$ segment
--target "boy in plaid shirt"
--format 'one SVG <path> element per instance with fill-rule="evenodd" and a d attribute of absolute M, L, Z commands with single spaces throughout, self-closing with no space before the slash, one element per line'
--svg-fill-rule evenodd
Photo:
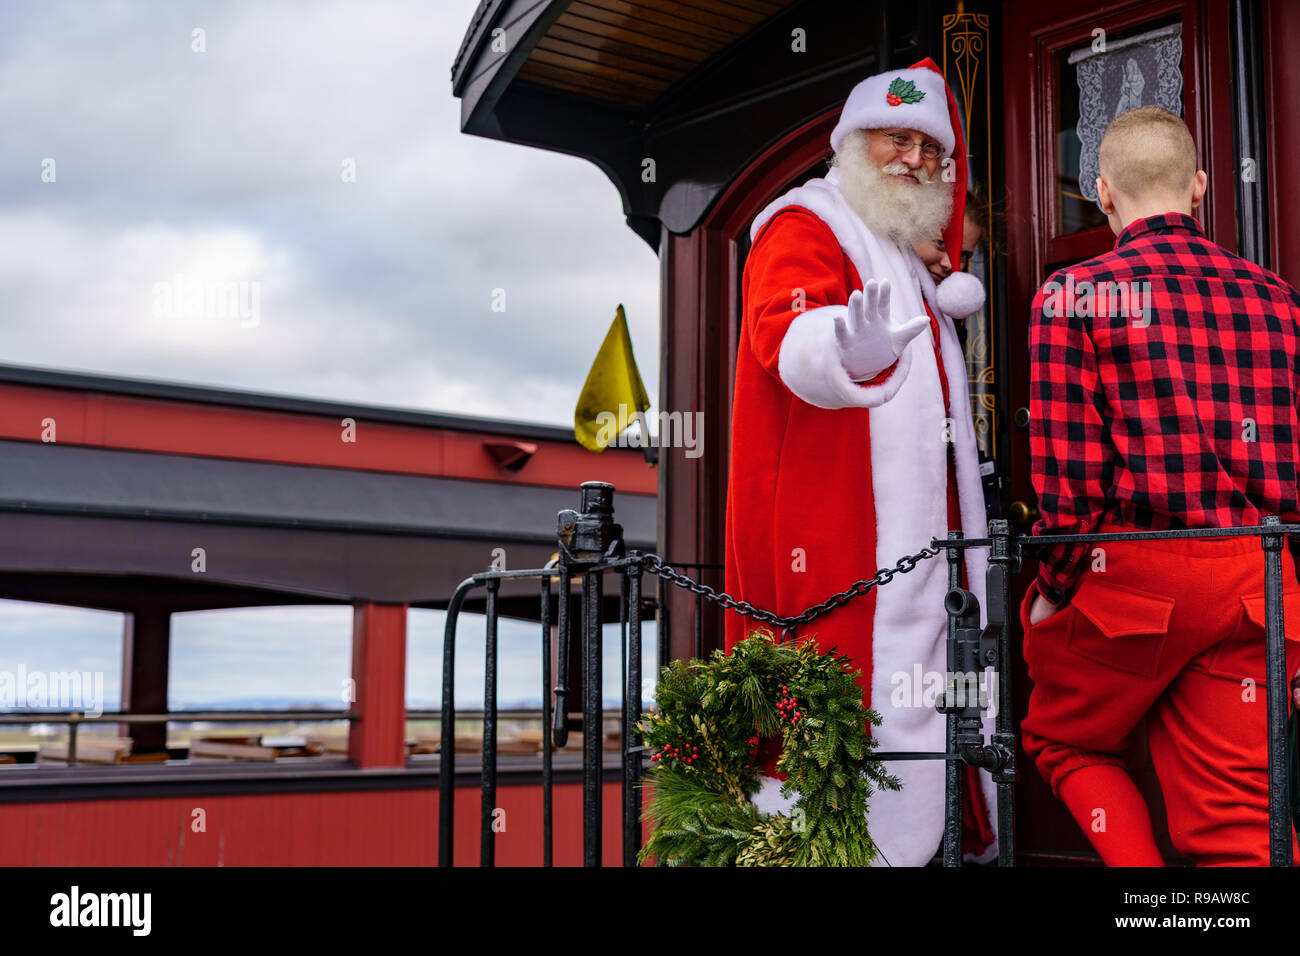
<path fill-rule="evenodd" d="M 1032 474 L 1042 516 L 1035 535 L 1256 525 L 1266 513 L 1297 522 L 1297 479 L 1300 462 L 1300 295 L 1280 277 L 1209 242 L 1192 214 L 1207 190 L 1189 130 L 1178 116 L 1157 106 L 1120 114 L 1108 127 L 1100 148 L 1099 200 L 1117 237 L 1115 250 L 1054 274 L 1035 297 L 1030 333 Z M 1041 570 L 1021 609 L 1026 658 L 1034 685 L 1022 731 L 1026 751 L 1108 865 L 1162 865 L 1146 806 L 1122 759 L 1143 719 L 1176 848 L 1199 864 L 1268 864 L 1263 552 L 1258 537 L 1073 544 L 1040 549 Z M 1300 596 L 1291 555 L 1283 550 L 1288 676 L 1300 668 Z"/>

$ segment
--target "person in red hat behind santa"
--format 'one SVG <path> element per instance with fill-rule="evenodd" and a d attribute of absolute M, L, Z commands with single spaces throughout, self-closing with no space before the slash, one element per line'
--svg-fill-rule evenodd
<path fill-rule="evenodd" d="M 825 178 L 814 179 L 771 202 L 754 220 L 743 278 L 743 318 L 736 368 L 726 529 L 726 591 L 785 617 L 795 615 L 958 528 L 968 537 L 986 536 L 985 510 L 964 360 L 953 321 L 977 311 L 985 291 L 970 274 L 955 272 L 937 286 L 911 245 L 942 235 L 948 248 L 961 249 L 967 177 L 964 141 L 953 97 L 935 63 L 929 61 L 870 77 L 852 89 L 830 138 L 834 162 Z M 946 670 L 946 561 L 934 559 L 820 618 L 807 629 L 822 652 L 833 648 L 852 657 L 866 703 L 884 718 L 873 733 L 882 751 L 944 751 L 946 719 L 934 709 Z M 886 763 L 903 790 L 878 792 L 870 801 L 869 827 L 884 862 L 894 866 L 927 864 L 941 845 L 944 817 L 944 761 L 918 760 Z M 967 859 L 989 860 L 996 851 L 992 780 L 967 768 Z M 771 745 L 759 751 L 766 774 L 754 802 L 764 813 L 785 809 Z M 974 548 L 964 553 L 965 584 L 983 601 L 987 554 Z M 725 622 L 727 651 L 747 635 L 747 620 L 732 613 Z M 986 672 L 979 679 L 990 703 L 997 697 Z"/>

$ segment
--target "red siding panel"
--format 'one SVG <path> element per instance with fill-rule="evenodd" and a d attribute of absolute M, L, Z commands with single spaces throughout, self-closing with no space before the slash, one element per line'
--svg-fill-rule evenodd
<path fill-rule="evenodd" d="M 366 421 L 366 406 L 357 406 L 356 442 L 342 442 L 340 420 L 313 415 L 91 393 L 56 388 L 0 383 L 0 438 L 40 442 L 45 418 L 53 418 L 60 443 L 223 458 L 298 464 L 531 485 L 573 488 L 592 477 L 595 456 L 574 441 L 560 443 L 531 438 L 539 449 L 517 473 L 502 470 L 484 447 L 485 440 L 512 436 L 495 432 L 469 433 L 444 429 Z M 599 475 L 625 492 L 656 494 L 657 473 L 647 466 L 640 449 L 611 448 L 599 455 Z"/>
<path fill-rule="evenodd" d="M 0 866 L 275 866 L 432 866 L 437 862 L 437 789 L 408 790 L 119 799 L 0 805 Z M 496 835 L 498 866 L 536 866 L 542 863 L 542 793 L 538 785 L 500 785 L 497 790 L 499 806 L 505 810 L 506 830 Z M 582 788 L 578 782 L 555 785 L 554 858 L 556 865 L 577 866 L 582 862 Z M 456 865 L 479 865 L 479 790 L 460 787 L 456 803 Z M 621 865 L 620 784 L 613 781 L 604 783 L 603 854 L 605 865 Z M 205 833 L 192 830 L 194 809 L 205 810 Z"/>

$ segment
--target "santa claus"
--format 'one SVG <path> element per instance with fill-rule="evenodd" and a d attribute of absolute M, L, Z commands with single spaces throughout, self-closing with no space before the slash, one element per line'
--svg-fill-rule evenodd
<path fill-rule="evenodd" d="M 942 235 L 949 248 L 960 249 L 967 178 L 964 141 L 953 97 L 935 63 L 928 61 L 871 77 L 853 88 L 830 138 L 835 158 L 827 175 L 787 192 L 763 209 L 751 226 L 752 245 L 743 274 L 743 321 L 736 367 L 726 533 L 726 591 L 785 617 L 797 614 L 956 529 L 973 538 L 988 534 L 964 359 L 953 322 L 979 309 L 985 292 L 974 277 L 957 271 L 937 286 L 911 245 Z M 866 701 L 884 720 L 874 732 L 880 751 L 945 751 L 945 719 L 933 706 L 946 677 L 948 566 L 941 556 L 819 619 L 798 635 L 852 656 Z M 887 762 L 903 789 L 873 795 L 869 812 L 870 831 L 888 865 L 924 865 L 940 848 L 944 818 L 944 760 Z M 989 774 L 966 768 L 966 859 L 988 860 L 996 853 L 993 784 Z M 766 776 L 754 802 L 767 813 L 789 807 L 775 774 L 776 752 L 762 750 Z M 987 553 L 973 548 L 964 552 L 965 585 L 983 601 Z M 726 649 L 745 637 L 752 622 L 733 613 L 727 618 Z M 987 700 L 996 702 L 995 685 L 987 683 Z"/>

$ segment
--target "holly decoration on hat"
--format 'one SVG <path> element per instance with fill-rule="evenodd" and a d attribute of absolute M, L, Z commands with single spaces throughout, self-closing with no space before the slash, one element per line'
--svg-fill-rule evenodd
<path fill-rule="evenodd" d="M 905 80 L 900 77 L 896 77 L 889 86 L 886 98 L 889 105 L 896 106 L 906 103 L 911 104 L 917 103 L 924 99 L 925 93 L 916 89 L 914 81 Z"/>

